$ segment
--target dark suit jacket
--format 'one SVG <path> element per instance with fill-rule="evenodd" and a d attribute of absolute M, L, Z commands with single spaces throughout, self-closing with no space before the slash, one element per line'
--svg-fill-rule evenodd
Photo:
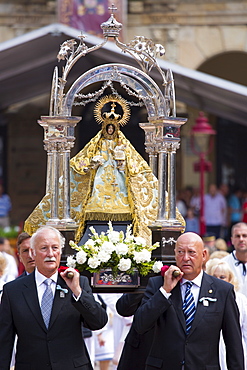
<path fill-rule="evenodd" d="M 146 358 L 148 355 L 152 342 L 154 330 L 153 329 L 143 334 L 138 334 L 133 325 L 132 325 L 129 332 L 126 337 L 124 346 L 117 369 L 120 370 L 125 370 L 129 369 L 138 370 L 144 370 L 145 366 Z M 134 315 L 136 311 L 140 305 L 143 297 L 143 293 L 138 294 L 125 294 L 120 297 L 116 304 L 116 308 L 118 313 L 122 316 L 129 316 Z"/>
<path fill-rule="evenodd" d="M 82 293 L 80 299 L 76 302 L 65 282 L 59 275 L 57 283 L 63 288 L 68 289 L 68 293 L 63 297 L 61 295 L 61 290 L 56 289 L 49 327 L 47 330 L 41 313 L 35 281 L 34 273 L 6 284 L 5 283 L 0 310 L 0 370 L 9 370 L 9 367 L 15 335 L 18 337 L 15 370 L 22 370 L 93 370 L 90 361 L 82 336 L 81 323 L 92 330 L 100 329 L 106 324 L 107 320 L 106 312 L 94 299 L 86 277 L 81 277 L 80 282 L 82 289 Z"/>
<path fill-rule="evenodd" d="M 220 370 L 218 351 L 220 331 L 222 330 L 227 350 L 228 364 L 228 368 L 232 370 L 244 370 L 241 332 L 239 322 L 239 314 L 232 285 L 203 273 L 203 277 L 195 316 L 190 333 L 186 337 L 185 328 L 185 321 L 182 309 L 182 300 L 179 282 L 172 291 L 170 298 L 166 299 L 159 289 L 163 284 L 163 277 L 158 277 L 150 278 L 147 286 L 142 304 L 136 312 L 134 324 L 136 330 L 142 334 L 154 327 L 155 333 L 150 353 L 146 361 L 146 369 L 179 370 L 184 366 L 184 370 Z M 217 298 L 217 302 L 209 302 L 208 306 L 204 305 L 199 299 L 203 297 Z"/>
<path fill-rule="evenodd" d="M 27 273 L 25 269 L 24 272 L 20 275 L 17 277 L 17 279 L 20 278 L 27 276 Z"/>

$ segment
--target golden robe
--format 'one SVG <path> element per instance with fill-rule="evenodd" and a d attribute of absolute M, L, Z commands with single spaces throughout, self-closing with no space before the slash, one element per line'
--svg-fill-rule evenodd
<path fill-rule="evenodd" d="M 142 157 L 134 148 L 121 131 L 118 132 L 118 137 L 112 140 L 108 140 L 102 137 L 102 130 L 70 161 L 71 217 L 78 225 L 76 232 L 76 242 L 79 242 L 83 234 L 86 220 L 123 221 L 130 221 L 133 226 L 133 233 L 146 239 L 149 244 L 151 243 L 151 230 L 147 227 L 156 220 L 158 207 L 158 182 L 147 163 Z M 25 231 L 31 235 L 39 227 L 45 224 L 50 217 L 50 194 L 47 194 L 41 201 L 28 218 L 25 223 Z M 123 170 L 117 169 L 117 162 L 114 158 L 114 148 L 118 145 L 119 139 L 124 149 L 125 165 Z M 90 168 L 92 160 L 96 156 L 102 156 L 104 161 L 103 164 L 96 168 Z M 60 210 L 59 217 L 62 217 L 62 205 L 59 201 Z M 60 191 L 59 195 L 62 200 L 62 195 Z"/>

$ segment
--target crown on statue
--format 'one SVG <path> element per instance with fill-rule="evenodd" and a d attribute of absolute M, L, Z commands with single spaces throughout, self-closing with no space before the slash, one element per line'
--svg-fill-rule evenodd
<path fill-rule="evenodd" d="M 119 125 L 124 126 L 128 122 L 130 115 L 130 109 L 128 104 L 125 99 L 118 95 L 107 95 L 102 98 L 95 104 L 94 113 L 95 118 L 98 123 L 102 125 L 102 132 L 104 137 L 108 139 L 113 139 L 117 136 L 119 129 Z M 111 109 L 107 111 L 107 109 L 110 104 Z M 116 110 L 121 111 L 119 114 Z"/>

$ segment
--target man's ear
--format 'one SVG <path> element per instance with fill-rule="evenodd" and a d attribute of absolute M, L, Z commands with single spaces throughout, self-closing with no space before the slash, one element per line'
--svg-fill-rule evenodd
<path fill-rule="evenodd" d="M 17 257 L 19 258 L 20 262 L 22 262 L 23 264 L 21 256 L 19 252 L 17 252 Z"/>
<path fill-rule="evenodd" d="M 36 255 L 35 251 L 32 247 L 31 250 L 31 256 L 34 260 L 34 258 Z"/>
<path fill-rule="evenodd" d="M 203 261 L 206 262 L 208 261 L 210 255 L 208 250 L 209 249 L 205 248 L 203 250 Z"/>

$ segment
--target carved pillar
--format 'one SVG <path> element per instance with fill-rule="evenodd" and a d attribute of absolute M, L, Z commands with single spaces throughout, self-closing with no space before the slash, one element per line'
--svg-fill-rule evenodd
<path fill-rule="evenodd" d="M 156 131 L 156 130 L 155 126 L 151 123 L 148 122 L 144 123 L 139 123 L 139 125 L 145 132 L 145 149 L 149 156 L 149 165 L 151 168 L 153 173 L 157 178 L 158 176 L 158 159 L 155 142 L 154 139 Z"/>
<path fill-rule="evenodd" d="M 153 251 L 153 256 L 157 258 L 161 258 L 163 262 L 168 264 L 175 263 L 174 254 L 174 248 L 177 237 L 179 236 L 184 229 L 183 223 L 176 218 L 176 151 L 179 147 L 180 143 L 180 128 L 188 119 L 168 117 L 164 119 L 157 120 L 154 124 L 156 128 L 156 134 L 154 138 L 155 146 L 158 153 L 158 181 L 159 185 L 158 192 L 158 199 L 159 199 L 157 219 L 154 224 L 149 226 L 152 231 L 152 242 L 160 242 L 161 247 Z"/>
<path fill-rule="evenodd" d="M 44 142 L 44 148 L 47 152 L 47 177 L 46 186 L 51 198 L 51 216 L 49 220 L 50 224 L 56 224 L 59 222 L 58 211 L 58 197 L 59 187 L 58 183 L 59 177 L 59 160 L 57 147 L 57 143 L 58 142 L 45 139 Z"/>
<path fill-rule="evenodd" d="M 167 185 L 168 191 L 168 202 L 169 206 L 168 213 L 168 219 L 171 220 L 176 220 L 176 150 L 180 148 L 180 143 L 178 142 L 171 142 L 171 143 L 167 145 L 168 159 L 168 163 L 167 167 L 168 169 L 167 173 L 168 181 Z"/>
<path fill-rule="evenodd" d="M 42 116 L 40 121 L 37 122 L 45 129 L 44 147 L 47 152 L 47 189 L 51 197 L 51 217 L 46 223 L 61 230 L 74 230 L 77 226 L 70 216 L 70 169 L 69 165 L 70 155 L 70 151 L 74 144 L 75 137 L 74 134 L 74 128 L 81 119 L 81 117 L 64 116 Z M 59 202 L 62 202 L 62 217 L 59 217 Z M 59 189 L 61 186 L 61 196 L 59 196 Z"/>
<path fill-rule="evenodd" d="M 52 150 L 48 148 L 48 146 L 46 148 L 46 144 L 43 145 L 45 146 L 45 150 L 47 151 L 47 165 L 46 188 L 46 194 L 50 192 L 51 187 L 52 171 Z M 38 119 L 38 124 L 43 127 L 44 131 L 44 143 L 45 143 L 48 145 L 47 139 L 46 137 L 48 132 L 48 125 L 45 121 L 39 120 Z"/>

